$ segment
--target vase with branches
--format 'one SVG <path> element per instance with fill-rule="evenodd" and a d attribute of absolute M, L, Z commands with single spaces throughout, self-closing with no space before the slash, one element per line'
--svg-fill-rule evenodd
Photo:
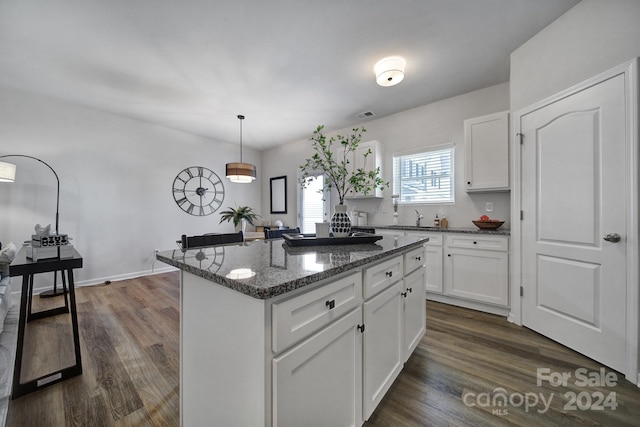
<path fill-rule="evenodd" d="M 327 177 L 324 181 L 323 192 L 335 191 L 339 202 L 335 209 L 340 214 L 334 228 L 334 219 L 336 215 L 332 216 L 331 230 L 335 236 L 341 236 L 348 235 L 350 231 L 350 221 L 344 205 L 345 197 L 352 191 L 365 195 L 373 193 L 377 187 L 381 189 L 390 185 L 381 178 L 381 172 L 379 167 L 368 170 L 364 167 L 355 168 L 352 164 L 356 150 L 362 139 L 362 134 L 367 131 L 364 127 L 352 129 L 352 133 L 348 135 L 338 135 L 327 138 L 323 133 L 324 125 L 319 125 L 310 139 L 314 153 L 310 158 L 306 159 L 304 164 L 300 166 L 300 183 L 302 188 L 306 188 L 319 172 Z M 364 158 L 362 164 L 366 166 L 367 157 L 372 154 L 370 149 L 363 154 Z"/>

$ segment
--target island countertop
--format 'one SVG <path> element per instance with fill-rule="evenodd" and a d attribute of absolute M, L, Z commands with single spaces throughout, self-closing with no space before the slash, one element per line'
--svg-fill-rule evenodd
<path fill-rule="evenodd" d="M 200 248 L 190 249 L 183 251 L 179 249 L 159 252 L 156 256 L 158 260 L 221 285 L 258 299 L 268 299 L 373 262 L 393 256 L 419 246 L 427 242 L 429 238 L 416 236 L 396 237 L 387 236 L 373 244 L 338 245 L 324 246 L 291 247 L 282 239 L 262 240 Z"/>

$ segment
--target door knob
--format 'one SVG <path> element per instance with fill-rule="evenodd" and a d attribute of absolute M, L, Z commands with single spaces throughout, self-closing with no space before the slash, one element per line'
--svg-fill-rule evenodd
<path fill-rule="evenodd" d="M 620 241 L 621 240 L 621 236 L 619 234 L 615 233 L 609 233 L 605 235 L 604 234 L 603 238 L 606 242 L 607 241 L 615 243 Z"/>

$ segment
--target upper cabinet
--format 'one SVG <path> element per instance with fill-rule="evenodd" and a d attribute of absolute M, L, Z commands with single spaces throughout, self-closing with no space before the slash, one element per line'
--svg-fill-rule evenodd
<path fill-rule="evenodd" d="M 353 158 L 349 159 L 351 167 L 355 169 L 362 168 L 368 172 L 380 167 L 382 172 L 382 149 L 381 144 L 377 141 L 374 140 L 366 142 L 361 142 L 353 153 Z M 351 191 L 347 194 L 346 198 L 383 198 L 383 192 L 380 188 L 376 188 L 374 191 L 364 194 Z M 370 150 L 372 152 L 365 157 L 365 154 Z"/>
<path fill-rule="evenodd" d="M 509 133 L 509 113 L 505 111 L 471 119 L 464 120 L 465 144 L 465 179 L 467 192 L 508 191 L 510 187 L 509 180 L 509 147 L 508 143 Z"/>

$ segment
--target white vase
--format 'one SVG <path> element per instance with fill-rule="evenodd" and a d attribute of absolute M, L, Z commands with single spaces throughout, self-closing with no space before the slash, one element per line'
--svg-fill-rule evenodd
<path fill-rule="evenodd" d="M 245 219 L 241 219 L 239 224 L 236 225 L 235 228 L 236 233 L 242 231 L 243 235 L 245 235 L 248 221 Z"/>
<path fill-rule="evenodd" d="M 350 233 L 351 229 L 351 222 L 349 216 L 346 212 L 347 212 L 347 205 L 334 205 L 334 213 L 331 218 L 330 225 L 331 231 L 334 237 L 348 237 Z"/>

